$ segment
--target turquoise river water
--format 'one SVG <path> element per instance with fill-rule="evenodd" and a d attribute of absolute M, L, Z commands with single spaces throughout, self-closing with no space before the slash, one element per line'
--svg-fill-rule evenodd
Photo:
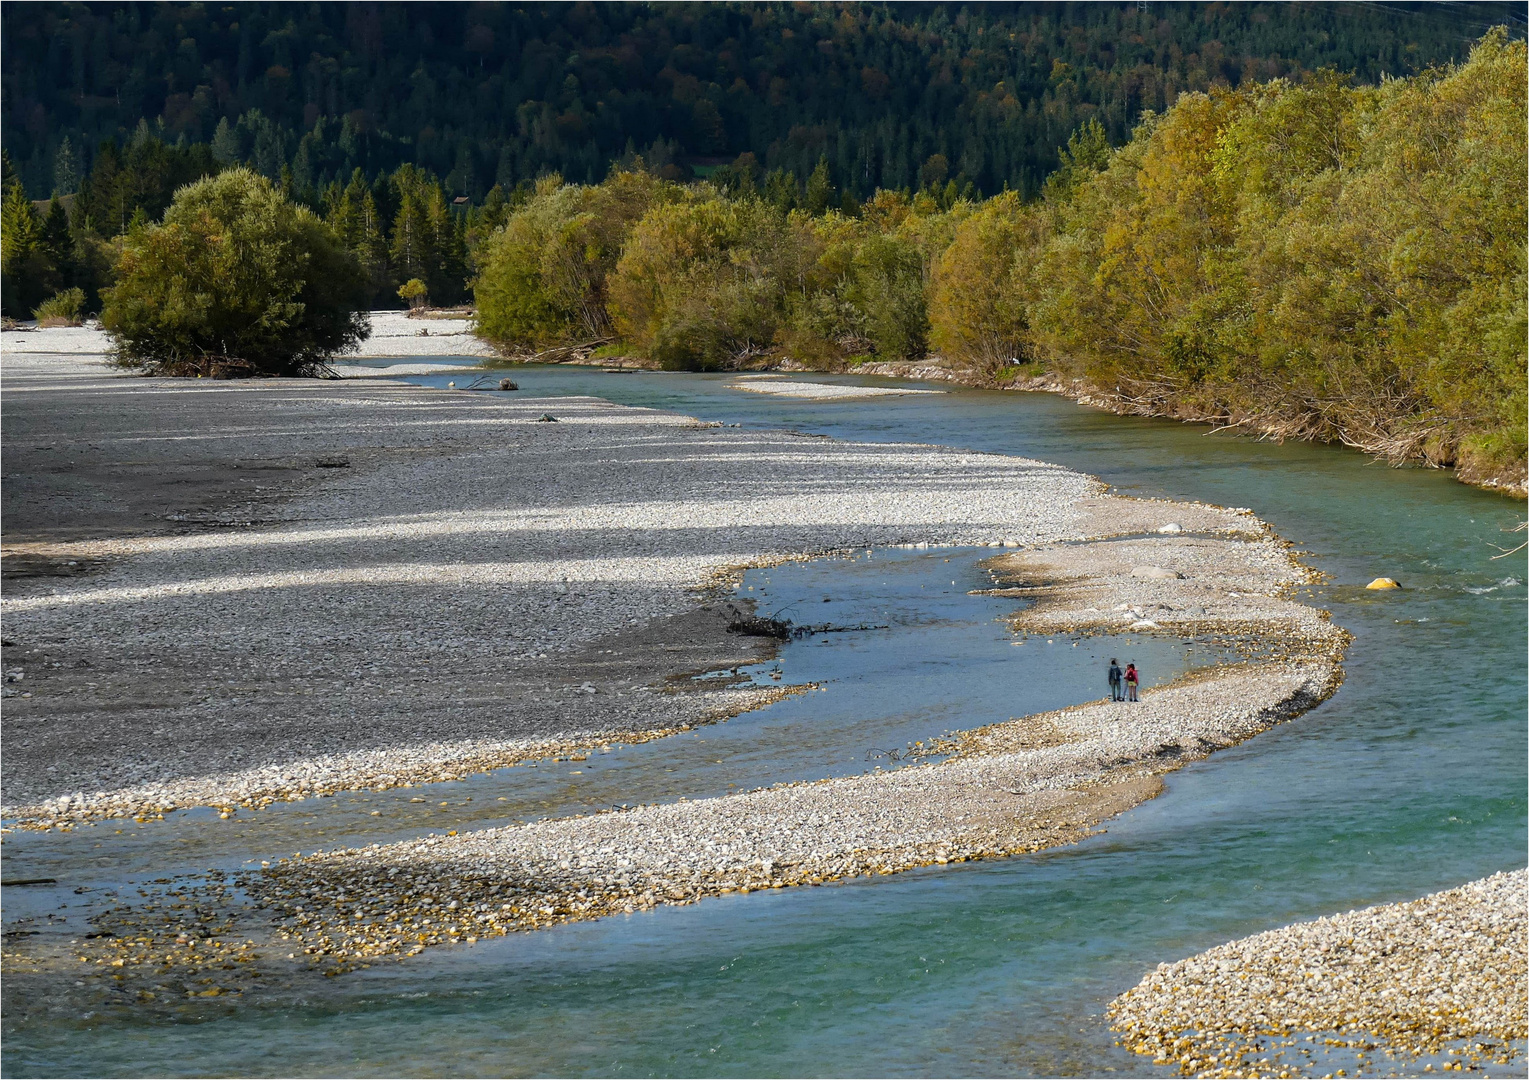
<path fill-rule="evenodd" d="M 1344 909 L 1410 898 L 1526 863 L 1526 639 L 1524 555 L 1495 560 L 1524 506 L 1421 469 L 1391 470 L 1349 450 L 1206 434 L 1206 428 L 1113 416 L 1049 396 L 974 391 L 843 401 L 784 399 L 736 391 L 728 377 L 550 368 L 516 368 L 521 395 L 588 394 L 745 426 L 791 428 L 859 440 L 928 442 L 1039 458 L 1095 474 L 1119 492 L 1253 507 L 1330 579 L 1306 595 L 1354 635 L 1340 692 L 1306 716 L 1168 776 L 1166 791 L 1078 846 L 1004 861 L 928 869 L 887 879 L 725 898 L 447 949 L 279 996 L 185 1011 L 42 1019 L 5 1028 L 4 1076 L 139 1075 L 1168 1075 L 1115 1045 L 1101 1017 L 1106 1003 L 1154 966 L 1246 934 Z M 876 552 L 752 572 L 746 580 L 764 610 L 785 609 L 799 621 L 878 626 L 788 643 L 777 662 L 743 672 L 760 681 L 819 682 L 823 688 L 696 734 L 557 765 L 512 769 L 446 786 L 423 808 L 406 801 L 414 792 L 366 793 L 272 809 L 232 824 L 195 812 L 110 837 L 98 830 L 6 838 L 7 872 L 100 883 L 243 862 L 270 853 L 470 827 L 891 766 L 878 752 L 924 737 L 1099 696 L 1100 658 L 1128 653 L 1155 683 L 1220 657 L 1211 644 L 1134 638 L 1016 640 L 1001 620 L 1013 603 L 966 593 L 987 583 L 981 551 Z M 1361 586 L 1382 573 L 1402 581 L 1402 592 L 1369 593 Z M 29 890 L 6 904 L 48 906 L 51 890 Z M 441 387 L 461 373 L 410 380 Z"/>

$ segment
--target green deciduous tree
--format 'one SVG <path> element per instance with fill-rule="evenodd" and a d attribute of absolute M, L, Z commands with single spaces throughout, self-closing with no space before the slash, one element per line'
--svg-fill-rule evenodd
<path fill-rule="evenodd" d="M 637 352 L 673 369 L 714 369 L 769 350 L 788 321 L 790 307 L 805 294 L 817 259 L 817 239 L 806 217 L 787 216 L 765 201 L 711 199 L 657 205 L 637 223 L 610 280 L 611 307 L 617 331 Z"/>
<path fill-rule="evenodd" d="M 925 258 L 917 243 L 907 235 L 872 232 L 859 243 L 851 261 L 850 282 L 845 294 L 847 300 L 861 316 L 864 335 L 870 341 L 878 360 L 909 360 L 923 356 L 928 342 L 929 323 L 924 276 Z"/>
<path fill-rule="evenodd" d="M 478 258 L 479 271 L 473 288 L 478 311 L 478 333 L 508 352 L 524 352 L 554 346 L 602 340 L 613 334 L 608 281 L 635 224 L 654 207 L 682 198 L 683 190 L 642 170 L 617 169 L 602 185 L 565 185 L 555 174 L 539 182 L 531 199 L 509 216 L 504 226 L 489 238 Z"/>
<path fill-rule="evenodd" d="M 314 214 L 285 200 L 268 180 L 241 168 L 192 184 L 178 191 L 161 224 L 144 224 L 127 235 L 117 270 L 118 283 L 108 291 L 101 322 L 115 337 L 117 361 L 126 366 L 170 374 L 206 373 L 221 368 L 235 372 L 284 375 L 308 373 L 336 354 L 351 349 L 367 334 L 365 277 L 359 265 Z"/>
<path fill-rule="evenodd" d="M 1034 349 L 1028 313 L 1038 291 L 1032 275 L 1048 233 L 1039 210 L 1023 205 L 1015 193 L 1005 193 L 989 200 L 957 226 L 952 242 L 938 258 L 933 276 L 930 305 L 933 339 L 942 354 L 989 372 L 1033 358 Z"/>
<path fill-rule="evenodd" d="M 1066 174 L 1048 185 L 1048 217 L 1055 234 L 1045 243 L 1031 306 L 1031 342 L 1059 365 L 1116 395 L 1125 408 L 1238 424 L 1279 435 L 1342 441 L 1398 460 L 1418 458 L 1484 476 L 1502 468 L 1521 476 L 1526 449 L 1525 288 L 1526 47 L 1496 30 L 1479 43 L 1466 63 L 1373 87 L 1354 87 L 1334 73 L 1182 97 L 1166 114 L 1148 117 L 1101 171 L 1084 132 L 1063 155 Z"/>

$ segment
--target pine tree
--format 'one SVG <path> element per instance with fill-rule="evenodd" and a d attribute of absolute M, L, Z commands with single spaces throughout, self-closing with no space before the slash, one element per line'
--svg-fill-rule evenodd
<path fill-rule="evenodd" d="M 435 253 L 428 210 L 415 181 L 414 169 L 400 169 L 399 208 L 394 221 L 391 255 L 392 267 L 400 281 L 419 278 L 428 282 L 434 275 Z"/>
<path fill-rule="evenodd" d="M 314 162 L 315 148 L 319 141 L 315 133 L 308 133 L 299 143 L 298 149 L 291 165 L 290 174 L 294 188 L 300 197 L 306 197 L 311 191 L 315 184 L 317 174 Z"/>
<path fill-rule="evenodd" d="M 122 174 L 121 156 L 115 141 L 105 139 L 100 146 L 87 185 L 91 205 L 104 236 L 113 236 L 125 231 L 128 217 L 131 211 Z"/>
<path fill-rule="evenodd" d="M 322 209 L 324 218 L 338 240 L 349 250 L 353 252 L 358 248 L 359 234 L 360 207 L 351 197 L 348 189 L 341 187 L 337 182 L 330 185 L 324 192 Z"/>
<path fill-rule="evenodd" d="M 41 241 L 41 222 L 20 181 L 13 181 L 7 189 L 3 204 L 3 223 L 0 227 L 0 257 L 8 267 L 36 250 Z"/>
<path fill-rule="evenodd" d="M 81 172 L 78 160 L 69 137 L 65 136 L 56 152 L 53 172 L 54 194 L 62 195 L 74 193 L 78 190 Z"/>
<path fill-rule="evenodd" d="M 52 280 L 48 283 L 54 289 L 69 288 L 76 284 L 73 253 L 74 246 L 69 217 L 57 195 L 54 195 L 50 202 L 48 213 L 42 223 L 40 240 L 42 251 L 53 269 Z"/>
<path fill-rule="evenodd" d="M 381 217 L 372 191 L 362 187 L 356 252 L 371 282 L 373 303 L 387 302 L 392 280 L 388 244 L 383 229 Z M 360 179 L 358 170 L 352 184 L 358 184 Z"/>
<path fill-rule="evenodd" d="M 211 146 L 213 156 L 218 163 L 227 166 L 237 163 L 240 158 L 240 139 L 226 117 L 219 120 L 214 133 Z"/>
<path fill-rule="evenodd" d="M 836 202 L 836 192 L 831 180 L 827 157 L 822 155 L 810 176 L 806 188 L 805 207 L 811 214 L 820 215 Z"/>
<path fill-rule="evenodd" d="M 47 277 L 51 268 L 42 247 L 42 223 L 20 181 L 13 181 L 0 204 L 0 298 L 5 314 L 26 317 L 47 294 Z"/>
<path fill-rule="evenodd" d="M 438 306 L 449 306 L 460 301 L 467 272 L 465 242 L 459 217 L 452 210 L 441 187 L 436 184 L 427 191 L 426 216 L 428 221 L 431 253 L 430 273 L 425 279 Z"/>
<path fill-rule="evenodd" d="M 783 212 L 789 212 L 801 203 L 801 193 L 795 174 L 783 169 L 774 169 L 766 177 L 764 188 L 764 199 Z"/>

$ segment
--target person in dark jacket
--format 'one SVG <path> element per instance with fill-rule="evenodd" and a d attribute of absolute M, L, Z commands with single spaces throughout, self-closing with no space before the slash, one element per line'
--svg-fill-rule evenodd
<path fill-rule="evenodd" d="M 1122 685 L 1123 673 L 1116 658 L 1111 658 L 1109 662 L 1108 675 L 1108 681 L 1112 701 L 1123 701 Z"/>

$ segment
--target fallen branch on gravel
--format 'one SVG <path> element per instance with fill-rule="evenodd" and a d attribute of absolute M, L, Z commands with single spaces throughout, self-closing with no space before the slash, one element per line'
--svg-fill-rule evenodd
<path fill-rule="evenodd" d="M 742 611 L 729 603 L 730 619 L 727 632 L 749 636 L 770 637 L 787 641 L 793 637 L 793 629 L 790 620 L 762 617 Z"/>

